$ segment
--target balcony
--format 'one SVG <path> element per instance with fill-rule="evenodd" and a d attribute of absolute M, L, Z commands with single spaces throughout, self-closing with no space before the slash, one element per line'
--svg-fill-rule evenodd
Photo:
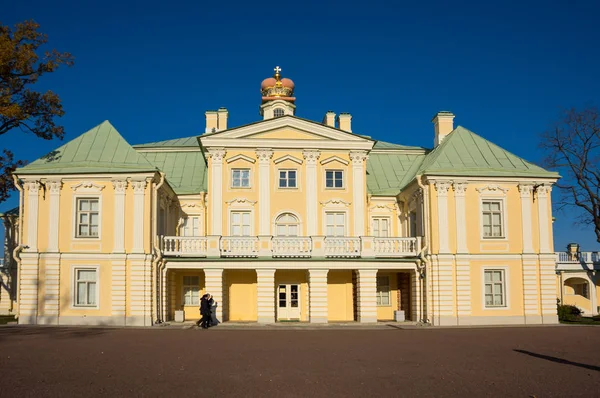
<path fill-rule="evenodd" d="M 556 252 L 556 267 L 557 271 L 600 270 L 600 252 L 579 252 L 575 253 L 563 252 Z"/>
<path fill-rule="evenodd" d="M 418 256 L 421 250 L 421 237 L 401 238 L 347 237 L 325 237 L 321 236 L 305 237 L 274 237 L 270 236 L 234 237 L 211 236 L 203 237 L 188 237 L 164 236 L 161 240 L 161 250 L 164 257 L 194 257 L 217 258 L 256 258 L 260 257 L 273 258 L 406 258 Z"/>

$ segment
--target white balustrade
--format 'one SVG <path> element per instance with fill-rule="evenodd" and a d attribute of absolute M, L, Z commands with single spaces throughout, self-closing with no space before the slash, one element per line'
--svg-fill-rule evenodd
<path fill-rule="evenodd" d="M 576 253 L 562 252 L 557 252 L 557 263 L 581 263 L 579 262 L 587 263 L 600 263 L 600 252 L 580 252 Z"/>
<path fill-rule="evenodd" d="M 224 257 L 257 257 L 259 250 L 259 241 L 258 237 L 222 237 L 220 245 L 221 251 L 221 255 Z"/>
<path fill-rule="evenodd" d="M 374 251 L 376 257 L 390 257 L 413 256 L 417 255 L 419 249 L 417 246 L 417 238 L 411 238 L 374 238 Z"/>
<path fill-rule="evenodd" d="M 272 242 L 272 253 L 273 257 L 311 257 L 312 247 L 312 239 L 309 237 L 273 237 Z"/>
<path fill-rule="evenodd" d="M 361 242 L 360 238 L 348 237 L 325 237 L 325 257 L 361 257 Z"/>
<path fill-rule="evenodd" d="M 163 238 L 163 255 L 193 256 L 198 257 L 206 256 L 207 250 L 207 237 L 194 237 L 172 236 L 167 236 Z"/>

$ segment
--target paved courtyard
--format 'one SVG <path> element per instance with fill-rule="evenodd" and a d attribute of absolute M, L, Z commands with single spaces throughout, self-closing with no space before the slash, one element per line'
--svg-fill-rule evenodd
<path fill-rule="evenodd" d="M 207 330 L 172 328 L 137 329 L 118 329 L 8 326 L 0 328 L 0 395 L 4 397 L 44 396 L 238 396 L 242 397 L 331 396 L 497 396 L 505 397 L 600 396 L 600 327 L 549 327 L 442 329 L 400 329 L 392 327 L 303 330 L 280 328 L 276 330 L 221 328 Z"/>

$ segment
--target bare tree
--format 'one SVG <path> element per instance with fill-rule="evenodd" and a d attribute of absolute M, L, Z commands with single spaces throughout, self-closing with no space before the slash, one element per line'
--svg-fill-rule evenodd
<path fill-rule="evenodd" d="M 561 190 L 561 197 L 557 203 L 560 208 L 571 207 L 576 207 L 579 211 L 578 221 L 583 224 L 593 226 L 597 240 L 600 244 L 600 112 L 595 106 L 581 110 L 573 109 L 564 110 L 561 118 L 554 127 L 543 134 L 541 146 L 546 151 L 545 165 L 559 172 L 562 177 L 556 185 Z"/>

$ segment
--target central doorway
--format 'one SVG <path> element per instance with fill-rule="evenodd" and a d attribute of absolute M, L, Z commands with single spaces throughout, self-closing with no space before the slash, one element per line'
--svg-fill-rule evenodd
<path fill-rule="evenodd" d="M 277 320 L 300 320 L 301 316 L 300 307 L 300 284 L 279 284 L 277 290 L 278 303 L 277 308 Z"/>

